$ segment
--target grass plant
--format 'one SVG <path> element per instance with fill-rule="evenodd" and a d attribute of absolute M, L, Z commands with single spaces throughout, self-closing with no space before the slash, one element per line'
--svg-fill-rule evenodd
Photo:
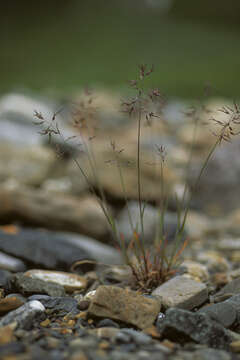
<path fill-rule="evenodd" d="M 88 124 L 88 119 L 94 117 L 93 99 L 89 93 L 87 103 L 82 103 L 74 115 L 74 126 L 87 132 L 87 141 L 82 137 L 82 145 L 88 159 L 91 176 L 83 167 L 77 158 L 73 155 L 73 160 L 87 184 L 90 191 L 95 197 L 105 216 L 114 240 L 120 247 L 124 261 L 130 267 L 132 274 L 132 279 L 131 283 L 134 288 L 148 293 L 175 274 L 179 267 L 181 256 L 188 242 L 184 237 L 184 230 L 192 199 L 197 189 L 202 176 L 215 150 L 225 141 L 229 142 L 233 136 L 240 134 L 240 130 L 236 130 L 240 125 L 240 108 L 235 102 L 233 107 L 226 106 L 219 110 L 226 115 L 227 121 L 220 121 L 216 118 L 210 119 L 217 125 L 219 130 L 213 133 L 216 139 L 203 162 L 188 200 L 186 202 L 186 185 L 181 199 L 177 199 L 177 227 L 172 247 L 169 253 L 167 236 L 164 231 L 165 215 L 168 208 L 168 198 L 165 190 L 164 173 L 167 153 L 165 147 L 155 144 L 156 152 L 159 163 L 159 173 L 161 194 L 158 209 L 158 216 L 156 236 L 150 249 L 145 245 L 144 222 L 144 214 L 146 203 L 142 196 L 141 159 L 141 133 L 143 121 L 150 126 L 154 120 L 161 121 L 161 111 L 164 104 L 164 97 L 158 89 L 146 90 L 146 79 L 153 74 L 153 68 L 142 64 L 138 69 L 137 79 L 130 81 L 130 86 L 135 95 L 122 102 L 122 108 L 129 116 L 137 118 L 136 170 L 139 216 L 140 224 L 134 224 L 129 206 L 129 203 L 121 160 L 121 154 L 125 149 L 119 149 L 114 141 L 110 141 L 113 157 L 110 161 L 115 164 L 118 170 L 123 196 L 126 204 L 129 222 L 132 233 L 132 239 L 128 245 L 123 234 L 119 232 L 116 221 L 108 205 L 104 190 L 96 170 L 96 159 L 91 142 L 94 138 Z M 40 112 L 35 112 L 36 124 L 42 127 L 40 134 L 48 136 L 50 142 L 53 136 L 60 136 L 63 142 L 67 142 L 75 137 L 64 138 L 56 120 L 57 112 L 48 122 Z M 152 111 L 155 104 L 158 112 Z M 188 171 L 192 155 L 186 169 Z M 94 185 L 90 179 L 94 178 Z"/>

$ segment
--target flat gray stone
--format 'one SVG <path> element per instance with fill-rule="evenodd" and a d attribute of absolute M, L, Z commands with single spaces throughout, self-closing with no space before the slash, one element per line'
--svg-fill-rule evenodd
<path fill-rule="evenodd" d="M 156 288 L 151 294 L 159 298 L 160 298 L 162 305 L 167 309 L 173 307 L 175 307 L 190 310 L 200 305 L 206 301 L 208 297 L 208 293 L 206 285 L 202 283 L 196 281 L 182 276 L 176 276 L 165 283 Z"/>
<path fill-rule="evenodd" d="M 237 311 L 231 303 L 230 303 L 226 301 L 219 303 L 207 306 L 206 306 L 198 311 L 198 313 L 204 313 L 208 315 L 212 319 L 220 323 L 225 327 L 227 328 L 231 326 L 236 321 L 237 317 Z"/>

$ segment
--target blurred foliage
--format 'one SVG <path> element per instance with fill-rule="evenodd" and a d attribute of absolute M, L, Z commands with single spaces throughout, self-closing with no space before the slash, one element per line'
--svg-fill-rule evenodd
<path fill-rule="evenodd" d="M 240 57 L 240 49 L 238 45 L 240 30 L 238 19 L 239 15 L 239 1 L 208 1 L 194 2 L 186 0 L 175 0 L 170 13 L 163 15 L 158 7 L 147 6 L 147 0 L 124 0 L 120 2 L 116 0 L 90 0 L 86 1 L 74 0 L 56 0 L 36 2 L 28 0 L 13 0 L 9 2 L 0 2 L 0 40 L 1 44 L 0 63 L 0 93 L 24 87 L 35 90 L 45 91 L 49 89 L 63 94 L 88 84 L 94 86 L 104 86 L 124 90 L 126 81 L 132 77 L 139 62 L 154 63 L 156 68 L 152 85 L 159 87 L 170 96 L 185 97 L 195 97 L 200 95 L 205 84 L 209 82 L 219 89 L 220 94 L 237 97 L 240 92 L 240 83 L 236 80 L 239 69 Z"/>

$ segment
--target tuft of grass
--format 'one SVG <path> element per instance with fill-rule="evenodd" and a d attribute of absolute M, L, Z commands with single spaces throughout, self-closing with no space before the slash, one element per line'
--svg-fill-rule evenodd
<path fill-rule="evenodd" d="M 239 128 L 240 124 L 240 107 L 234 102 L 233 107 L 225 106 L 219 110 L 227 115 L 225 121 L 214 118 L 210 119 L 217 125 L 219 130 L 212 134 L 217 138 L 203 162 L 190 195 L 186 203 L 186 185 L 181 199 L 177 198 L 177 215 L 178 221 L 172 248 L 169 253 L 168 241 L 164 229 L 165 217 L 168 206 L 168 198 L 165 190 L 164 175 L 167 153 L 165 147 L 155 143 L 156 154 L 158 161 L 161 194 L 158 206 L 158 216 L 156 236 L 150 249 L 145 246 L 144 221 L 144 212 L 146 204 L 142 197 L 141 160 L 141 132 L 143 124 L 150 126 L 153 121 L 162 121 L 161 112 L 166 100 L 158 89 L 148 90 L 146 86 L 147 78 L 151 76 L 154 69 L 142 63 L 138 68 L 137 78 L 129 82 L 131 88 L 134 93 L 132 97 L 122 101 L 122 108 L 131 118 L 137 118 L 137 135 L 136 158 L 137 185 L 140 226 L 134 225 L 130 209 L 128 205 L 128 199 L 122 166 L 121 155 L 124 149 L 119 149 L 114 140 L 109 140 L 113 155 L 113 160 L 106 160 L 113 162 L 117 167 L 123 195 L 126 204 L 129 222 L 133 237 L 128 245 L 125 240 L 123 234 L 119 232 L 116 221 L 108 205 L 103 187 L 96 171 L 96 160 L 92 143 L 95 137 L 93 131 L 96 127 L 95 114 L 97 110 L 93 105 L 93 96 L 88 90 L 86 100 L 79 104 L 73 116 L 74 126 L 78 128 L 81 134 L 84 130 L 86 136 L 82 138 L 81 145 L 87 156 L 91 175 L 85 170 L 73 153 L 72 158 L 87 184 L 90 191 L 95 197 L 105 216 L 108 223 L 110 232 L 115 242 L 120 248 L 125 263 L 130 267 L 132 275 L 131 284 L 134 288 L 148 293 L 178 272 L 182 254 L 188 243 L 188 239 L 183 240 L 186 222 L 192 199 L 197 189 L 202 176 L 216 148 L 225 141 L 230 142 L 232 137 L 240 134 Z M 65 144 L 77 136 L 64 138 L 56 120 L 58 113 L 54 114 L 50 120 L 45 119 L 41 113 L 35 111 L 36 125 L 41 126 L 40 134 L 48 137 L 50 142 L 53 136 L 59 136 Z M 192 156 L 192 147 L 186 170 L 188 172 Z M 196 117 L 196 110 L 192 108 L 189 116 Z M 94 125 L 91 127 L 89 121 Z M 94 186 L 91 179 L 94 179 Z M 152 110 L 156 108 L 157 112 Z"/>

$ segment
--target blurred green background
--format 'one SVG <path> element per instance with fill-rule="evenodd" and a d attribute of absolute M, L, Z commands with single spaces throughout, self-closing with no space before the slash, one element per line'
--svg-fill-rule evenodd
<path fill-rule="evenodd" d="M 126 81 L 135 77 L 137 63 L 150 63 L 155 65 L 155 72 L 152 80 L 152 86 L 157 86 L 169 96 L 181 98 L 190 98 L 199 96 L 202 92 L 205 84 L 209 83 L 216 87 L 222 96 L 239 98 L 240 90 L 239 74 L 240 70 L 240 0 L 219 1 L 213 0 L 192 1 L 186 0 L 78 0 L 53 0 L 36 2 L 31 0 L 0 1 L 0 94 L 15 90 L 26 89 L 47 93 L 66 94 L 84 86 L 103 87 L 122 91 L 126 90 Z"/>

